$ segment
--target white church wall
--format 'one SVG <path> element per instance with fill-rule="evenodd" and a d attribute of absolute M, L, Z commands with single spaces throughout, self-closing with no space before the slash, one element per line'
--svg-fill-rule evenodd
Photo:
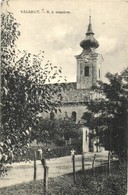
<path fill-rule="evenodd" d="M 57 118 L 65 118 L 67 115 L 67 117 L 71 117 L 73 112 L 76 112 L 76 122 L 79 122 L 81 119 L 84 113 L 87 112 L 87 107 L 84 105 L 79 105 L 75 106 L 65 106 L 60 108 L 61 112 L 58 111 L 57 113 L 54 113 L 54 117 Z M 43 113 L 40 115 L 44 118 L 50 118 L 50 112 L 48 113 Z"/>

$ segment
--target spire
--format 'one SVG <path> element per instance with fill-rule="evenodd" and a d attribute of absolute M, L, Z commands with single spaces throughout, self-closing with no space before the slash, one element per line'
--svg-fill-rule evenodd
<path fill-rule="evenodd" d="M 86 37 L 80 44 L 80 45 L 83 49 L 90 48 L 95 48 L 99 47 L 99 43 L 98 42 L 93 36 L 94 34 L 92 30 L 91 18 L 91 14 L 89 17 L 89 22 L 87 31 L 86 36 Z"/>
<path fill-rule="evenodd" d="M 92 30 L 91 18 L 91 14 L 89 17 L 89 22 L 88 29 L 86 35 L 88 35 L 93 34 L 94 36 L 94 34 Z"/>
<path fill-rule="evenodd" d="M 91 14 L 89 17 L 89 24 L 91 24 Z"/>

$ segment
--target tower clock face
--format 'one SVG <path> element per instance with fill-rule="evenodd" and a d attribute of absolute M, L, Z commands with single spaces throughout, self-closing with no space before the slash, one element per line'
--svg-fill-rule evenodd
<path fill-rule="evenodd" d="M 89 55 L 85 55 L 84 57 L 84 61 L 87 63 L 90 59 L 90 56 Z"/>

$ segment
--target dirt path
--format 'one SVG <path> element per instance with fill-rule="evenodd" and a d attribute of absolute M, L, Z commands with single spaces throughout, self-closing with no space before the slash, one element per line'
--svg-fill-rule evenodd
<path fill-rule="evenodd" d="M 10 166 L 8 168 L 8 175 L 0 179 L 0 188 L 17 184 L 25 182 L 28 182 L 33 180 L 33 162 L 34 161 L 30 162 L 24 163 L 26 162 L 18 163 L 14 163 Z M 49 167 L 49 177 L 55 177 L 63 175 L 72 172 L 72 163 L 71 156 L 65 156 L 67 157 L 63 157 L 55 159 L 47 160 L 47 163 Z M 87 153 L 85 157 L 85 169 L 87 169 L 91 168 L 92 164 L 93 153 Z M 40 161 L 37 161 L 37 180 L 42 179 L 43 179 L 43 168 Z M 100 165 L 101 163 L 106 161 L 107 159 L 107 153 L 102 154 L 98 153 L 96 164 L 96 166 Z M 81 170 L 82 166 L 81 159 L 81 155 L 76 155 L 76 171 Z"/>

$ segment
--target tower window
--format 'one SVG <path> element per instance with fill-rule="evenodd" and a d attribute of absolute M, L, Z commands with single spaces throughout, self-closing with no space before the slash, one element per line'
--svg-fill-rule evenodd
<path fill-rule="evenodd" d="M 55 116 L 56 115 L 52 112 L 50 112 L 50 119 L 53 120 L 54 120 Z"/>
<path fill-rule="evenodd" d="M 73 111 L 72 114 L 72 118 L 75 123 L 76 121 L 76 119 L 77 115 L 75 111 Z"/>
<path fill-rule="evenodd" d="M 99 70 L 99 79 L 100 77 L 100 68 Z"/>
<path fill-rule="evenodd" d="M 89 76 L 89 67 L 87 66 L 85 66 L 84 71 L 84 76 Z"/>
<path fill-rule="evenodd" d="M 87 135 L 88 137 L 87 133 L 87 129 L 86 132 L 86 142 L 87 140 Z"/>

